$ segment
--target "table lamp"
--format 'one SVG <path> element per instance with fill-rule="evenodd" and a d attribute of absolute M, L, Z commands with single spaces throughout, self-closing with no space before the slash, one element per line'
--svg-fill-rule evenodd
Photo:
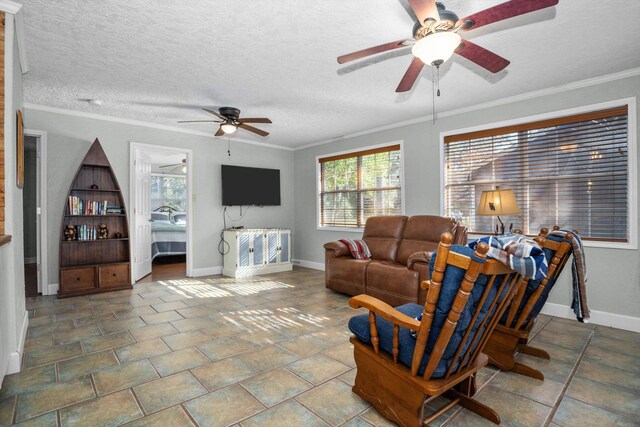
<path fill-rule="evenodd" d="M 504 234 L 505 228 L 504 223 L 500 220 L 500 215 L 515 215 L 521 212 L 512 189 L 501 190 L 499 186 L 496 186 L 495 190 L 482 191 L 479 204 L 475 215 L 486 216 L 496 216 L 499 222 L 496 226 L 495 234 L 497 235 Z M 510 232 L 512 229 L 514 224 L 510 224 Z"/>

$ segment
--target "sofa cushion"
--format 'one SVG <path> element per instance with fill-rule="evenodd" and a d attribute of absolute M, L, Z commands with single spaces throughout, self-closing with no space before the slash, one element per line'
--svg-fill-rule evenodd
<path fill-rule="evenodd" d="M 406 265 L 409 257 L 416 252 L 422 251 L 431 252 L 436 250 L 442 234 L 446 232 L 453 233 L 457 223 L 454 219 L 445 217 L 426 215 L 415 216 L 409 217 L 406 223 L 398 249 L 395 261 Z"/>
<path fill-rule="evenodd" d="M 399 242 L 402 236 L 403 230 L 408 217 L 405 216 L 380 216 L 369 218 L 366 223 L 363 234 L 363 239 L 367 244 L 371 252 L 372 259 L 386 261 L 395 261 Z"/>
<path fill-rule="evenodd" d="M 383 301 L 393 306 L 395 306 L 411 302 L 415 303 L 418 299 L 419 273 L 413 270 L 409 270 L 405 265 L 387 261 L 374 261 L 367 267 L 366 282 L 366 293 Z"/>

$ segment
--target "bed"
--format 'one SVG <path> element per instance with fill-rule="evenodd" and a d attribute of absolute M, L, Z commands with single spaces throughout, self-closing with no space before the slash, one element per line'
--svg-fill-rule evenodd
<path fill-rule="evenodd" d="M 158 257 L 164 256 L 181 255 L 186 254 L 186 215 L 183 213 L 177 213 L 171 214 L 163 212 L 152 212 L 151 232 L 152 236 L 152 260 Z"/>

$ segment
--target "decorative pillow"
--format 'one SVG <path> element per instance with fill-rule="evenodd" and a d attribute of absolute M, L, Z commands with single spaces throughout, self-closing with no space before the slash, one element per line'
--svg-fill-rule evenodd
<path fill-rule="evenodd" d="M 371 253 L 365 241 L 363 240 L 340 239 L 340 242 L 344 243 L 348 247 L 353 258 L 363 260 L 371 258 Z"/>

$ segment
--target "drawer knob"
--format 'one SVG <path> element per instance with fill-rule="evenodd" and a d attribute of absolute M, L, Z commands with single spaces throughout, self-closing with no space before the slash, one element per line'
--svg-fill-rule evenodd
<path fill-rule="evenodd" d="M 113 273 L 113 277 L 116 277 L 116 273 Z"/>
<path fill-rule="evenodd" d="M 76 277 L 78 278 L 75 280 L 80 281 L 80 277 Z"/>

